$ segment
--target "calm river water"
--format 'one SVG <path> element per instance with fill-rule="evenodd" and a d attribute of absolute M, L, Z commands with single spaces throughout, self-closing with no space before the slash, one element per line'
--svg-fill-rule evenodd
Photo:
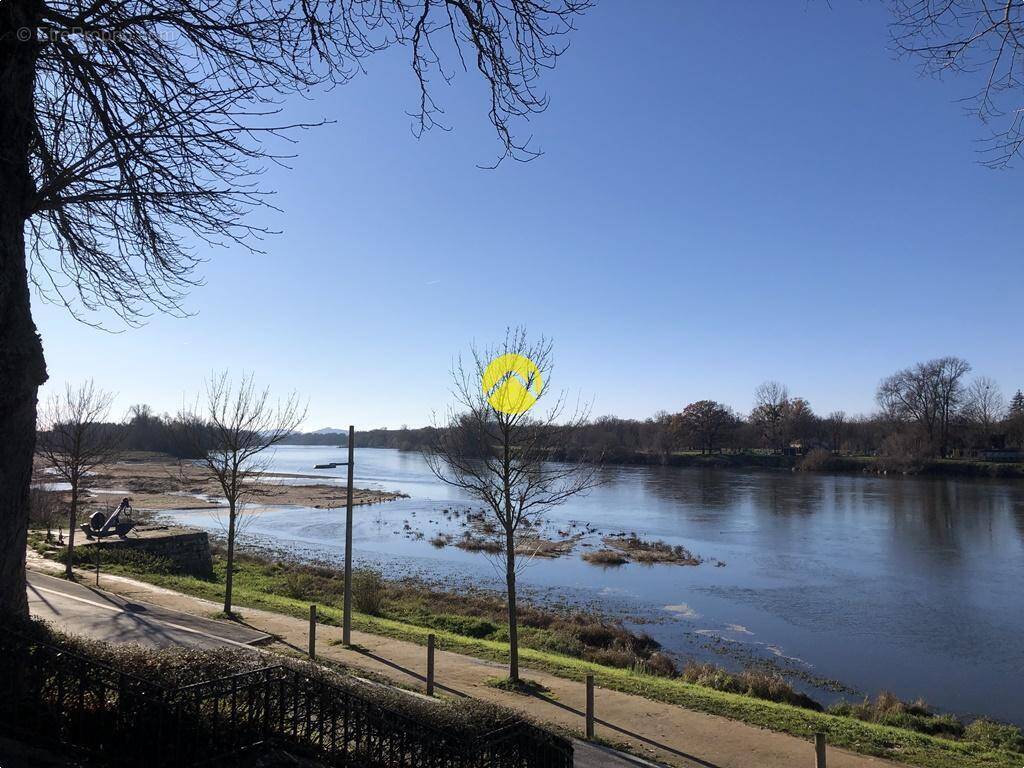
<path fill-rule="evenodd" d="M 1024 483 L 639 467 L 604 467 L 604 485 L 550 513 L 552 527 L 567 528 L 570 520 L 589 523 L 596 532 L 586 540 L 597 545 L 602 534 L 625 531 L 682 545 L 711 561 L 697 567 L 628 565 L 611 570 L 592 566 L 578 558 L 584 548 L 558 560 L 535 560 L 519 577 L 533 599 L 575 603 L 619 614 L 681 658 L 710 659 L 730 667 L 763 660 L 779 666 L 797 686 L 824 702 L 890 690 L 905 698 L 921 696 L 938 708 L 966 715 L 984 714 L 1024 725 Z M 356 486 L 403 491 L 411 498 L 356 509 L 354 548 L 356 562 L 379 567 L 389 575 L 416 575 L 449 584 L 502 585 L 488 556 L 428 544 L 434 532 L 458 531 L 440 510 L 473 504 L 436 481 L 419 454 L 382 449 L 356 450 Z M 268 508 L 248 517 L 244 535 L 249 540 L 313 559 L 340 560 L 344 538 L 344 510 Z M 276 451 L 274 470 L 312 474 L 313 464 L 344 460 L 343 449 L 289 445 Z M 220 522 L 213 512 L 172 512 L 179 521 L 220 531 Z M 343 484 L 344 468 L 316 472 Z M 825 679 L 842 682 L 845 692 L 822 685 Z"/>

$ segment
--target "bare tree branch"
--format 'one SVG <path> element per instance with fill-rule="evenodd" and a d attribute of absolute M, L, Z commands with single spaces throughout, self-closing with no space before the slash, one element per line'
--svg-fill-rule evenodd
<path fill-rule="evenodd" d="M 96 388 L 91 379 L 76 388 L 67 383 L 63 392 L 53 393 L 42 412 L 37 442 L 38 452 L 59 478 L 70 485 L 71 501 L 69 507 L 66 576 L 72 578 L 74 542 L 77 525 L 77 516 L 81 495 L 87 486 L 89 474 L 97 467 L 113 460 L 118 453 L 124 433 L 120 425 L 109 423 L 109 414 L 114 398 L 113 394 Z"/>
<path fill-rule="evenodd" d="M 232 610 L 232 591 L 235 544 L 245 503 L 259 494 L 259 484 L 268 468 L 272 455 L 268 451 L 292 434 L 305 419 L 307 409 L 294 392 L 282 401 L 272 402 L 269 389 L 257 390 L 252 374 L 244 374 L 236 387 L 227 372 L 211 375 L 206 385 L 205 407 L 184 411 L 179 418 L 185 424 L 196 451 L 202 457 L 196 462 L 204 473 L 218 484 L 228 504 L 227 547 L 227 565 L 224 612 L 229 615 Z"/>
<path fill-rule="evenodd" d="M 978 83 L 976 92 L 962 100 L 968 113 L 977 117 L 992 130 L 982 149 L 982 163 L 994 168 L 1006 167 L 1024 148 L 1024 0 L 893 0 L 892 7 L 894 21 L 891 28 L 893 44 L 899 54 L 920 60 L 923 73 L 940 76 L 948 72 L 963 75 Z"/>
<path fill-rule="evenodd" d="M 564 392 L 553 391 L 550 382 L 553 365 L 552 343 L 543 337 L 531 344 L 524 329 L 509 330 L 502 344 L 482 350 L 473 347 L 468 364 L 460 358 L 452 371 L 454 404 L 449 408 L 443 424 L 438 427 L 436 442 L 423 455 L 438 480 L 461 489 L 484 503 L 487 512 L 501 527 L 502 537 L 499 544 L 504 563 L 509 617 L 510 653 L 510 680 L 518 683 L 518 647 L 516 591 L 517 553 L 545 512 L 598 484 L 594 456 L 582 455 L 572 462 L 553 462 L 550 457 L 586 423 L 589 412 L 581 403 L 570 409 Z M 506 371 L 486 391 L 483 386 L 491 361 L 513 355 L 528 358 L 537 368 L 520 380 L 520 374 Z M 511 412 L 497 409 L 488 398 L 507 383 L 511 385 Z"/>
<path fill-rule="evenodd" d="M 198 280 L 194 272 L 208 247 L 238 244 L 256 252 L 269 230 L 244 218 L 252 208 L 271 205 L 260 178 L 267 163 L 286 163 L 289 156 L 274 148 L 298 131 L 321 123 L 291 123 L 280 118 L 285 101 L 292 94 L 306 96 L 314 87 L 344 84 L 363 71 L 364 59 L 391 46 L 408 46 L 421 97 L 413 116 L 417 136 L 435 126 L 441 110 L 431 93 L 432 74 L 452 79 L 443 62 L 451 56 L 465 70 L 469 59 L 489 90 L 489 116 L 501 146 L 498 158 L 530 159 L 539 153 L 514 135 L 516 123 L 546 109 L 547 99 L 538 89 L 538 78 L 565 50 L 575 17 L 589 7 L 591 0 L 327 0 L 323 2 L 155 0 L 52 0 L 39 4 L 28 45 L 37 46 L 30 163 L 34 189 L 25 203 L 33 281 L 43 295 L 61 303 L 82 320 L 92 310 L 107 308 L 129 323 L 139 322 L 151 309 L 183 315 L 182 297 Z"/>

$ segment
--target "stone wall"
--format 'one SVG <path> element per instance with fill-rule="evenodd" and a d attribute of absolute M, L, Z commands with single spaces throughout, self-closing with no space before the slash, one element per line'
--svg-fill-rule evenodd
<path fill-rule="evenodd" d="M 174 566 L 176 570 L 198 576 L 208 576 L 212 574 L 212 556 L 207 532 L 197 529 L 181 527 L 140 527 L 129 533 L 126 539 L 112 537 L 104 539 L 102 545 L 105 549 L 123 549 L 140 551 L 169 560 Z"/>

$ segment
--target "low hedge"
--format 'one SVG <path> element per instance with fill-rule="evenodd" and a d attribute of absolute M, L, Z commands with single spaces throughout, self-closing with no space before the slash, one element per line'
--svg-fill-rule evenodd
<path fill-rule="evenodd" d="M 177 647 L 162 649 L 152 649 L 134 645 L 114 645 L 60 632 L 42 620 L 3 616 L 0 632 L 0 669 L 8 647 L 26 642 L 53 646 L 115 671 L 127 674 L 163 688 L 170 689 L 272 666 L 284 665 L 312 679 L 345 689 L 389 711 L 409 718 L 428 727 L 466 738 L 476 738 L 510 724 L 527 720 L 523 716 L 502 707 L 473 699 L 444 699 L 432 700 L 409 694 L 388 686 L 368 683 L 312 663 L 281 656 L 268 657 L 258 652 L 239 649 L 204 649 Z"/>

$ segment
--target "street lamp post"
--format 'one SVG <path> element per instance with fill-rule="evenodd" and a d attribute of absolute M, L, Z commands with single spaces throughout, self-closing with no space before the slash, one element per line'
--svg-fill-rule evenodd
<path fill-rule="evenodd" d="M 354 455 L 354 426 L 350 425 L 348 435 L 347 487 L 346 500 L 345 564 L 344 569 L 343 637 L 343 645 L 351 645 L 352 574 L 352 540 L 353 518 L 353 477 Z"/>

